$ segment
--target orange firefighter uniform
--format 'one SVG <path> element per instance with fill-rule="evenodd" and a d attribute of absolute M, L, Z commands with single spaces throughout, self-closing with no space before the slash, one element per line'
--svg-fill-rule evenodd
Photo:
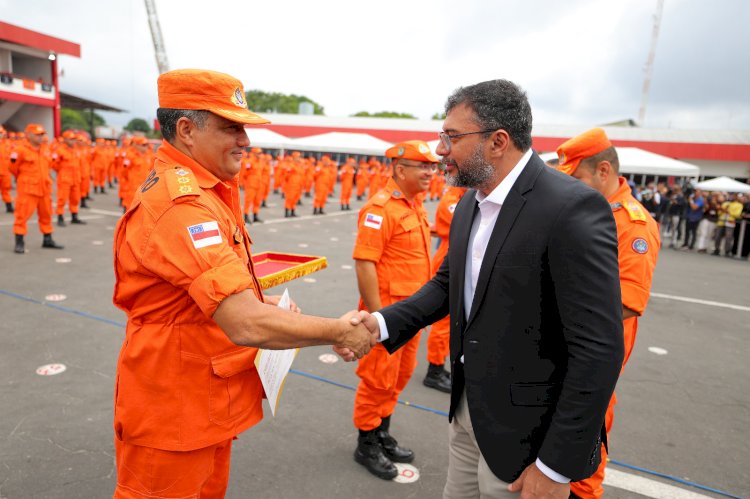
<path fill-rule="evenodd" d="M 16 177 L 17 191 L 14 226 L 13 225 L 14 234 L 23 236 L 27 234 L 27 222 L 34 212 L 38 212 L 38 221 L 39 229 L 42 234 L 51 234 L 53 230 L 51 222 L 52 208 L 51 194 L 52 188 L 52 179 L 50 175 L 50 158 L 45 155 L 40 147 L 34 147 L 28 140 L 24 140 L 11 152 L 9 170 Z M 27 126 L 26 133 L 43 134 L 44 130 L 41 125 L 31 124 Z"/>
<path fill-rule="evenodd" d="M 339 174 L 341 186 L 340 203 L 342 210 L 349 210 L 349 207 L 351 199 L 353 186 L 355 170 L 355 162 L 354 158 L 349 158 L 346 162 L 340 169 Z"/>
<path fill-rule="evenodd" d="M 394 179 L 389 179 L 388 183 L 361 208 L 358 220 L 358 232 L 353 254 L 353 259 L 375 262 L 380 300 L 383 307 L 408 297 L 418 290 L 431 277 L 430 256 L 430 227 L 426 212 L 422 205 L 406 199 Z M 390 417 L 394 410 L 399 396 L 410 379 L 417 362 L 417 352 L 420 334 L 418 334 L 396 353 L 390 354 L 379 344 L 360 360 L 356 372 L 360 378 L 355 397 L 353 420 L 355 426 L 360 430 L 369 431 L 379 427 L 384 419 Z M 359 308 L 364 309 L 364 302 L 360 299 Z M 420 159 L 427 162 L 432 159 Z"/>
<path fill-rule="evenodd" d="M 12 212 L 12 201 L 13 201 L 11 193 L 12 187 L 12 176 L 9 169 L 10 163 L 10 155 L 13 148 L 13 143 L 7 136 L 6 130 L 0 125 L 0 193 L 3 203 L 6 203 L 6 212 Z"/>
<path fill-rule="evenodd" d="M 608 197 L 617 226 L 618 248 L 618 255 L 622 301 L 623 307 L 638 314 L 623 320 L 624 351 L 623 370 L 632 352 L 637 335 L 638 317 L 644 313 L 649 298 L 653 275 L 661 243 L 658 224 L 645 209 L 632 195 L 630 187 L 624 177 L 618 177 L 618 189 Z M 557 150 L 560 161 L 558 168 L 565 173 L 574 174 L 581 160 L 595 155 L 612 146 L 604 131 L 600 129 L 592 129 L 562 144 Z M 608 451 L 607 446 L 601 445 L 602 460 L 596 472 L 588 479 L 571 483 L 571 492 L 583 499 L 598 499 L 604 495 L 603 484 Z M 605 417 L 605 429 L 609 435 L 614 417 L 614 408 L 617 402 L 616 394 L 612 395 Z"/>
<path fill-rule="evenodd" d="M 81 164 L 80 151 L 76 148 L 63 143 L 58 147 L 53 155 L 53 167 L 57 173 L 57 207 L 56 211 L 57 215 L 63 215 L 66 203 L 68 206 L 71 214 L 77 214 L 79 210 L 79 205 L 81 197 L 80 187 L 81 169 Z M 75 132 L 67 131 L 63 133 L 63 139 L 75 140 Z"/>
<path fill-rule="evenodd" d="M 115 497 L 224 497 L 228 479 L 231 439 L 262 419 L 262 386 L 253 362 L 258 349 L 235 345 L 211 317 L 225 297 L 250 289 L 261 302 L 263 298 L 251 259 L 251 241 L 242 221 L 237 177 L 225 182 L 165 141 L 157 153 L 154 168 L 135 193 L 131 206 L 115 228 L 114 249 L 115 285 L 113 302 L 127 314 L 126 336 L 118 360 L 115 393 L 114 429 L 118 479 Z M 184 70 L 167 72 L 159 77 L 159 107 L 179 109 L 205 109 L 246 124 L 267 122 L 237 102 L 243 97 L 241 82 L 226 75 L 206 71 Z"/>
<path fill-rule="evenodd" d="M 449 233 L 454 211 L 456 206 L 466 191 L 463 187 L 448 187 L 444 191 L 435 215 L 435 231 L 440 240 L 440 244 L 432 260 L 432 276 L 436 274 L 448 252 L 449 244 Z M 446 358 L 450 351 L 450 317 L 447 316 L 431 326 L 427 344 L 427 359 L 430 364 L 443 366 Z"/>

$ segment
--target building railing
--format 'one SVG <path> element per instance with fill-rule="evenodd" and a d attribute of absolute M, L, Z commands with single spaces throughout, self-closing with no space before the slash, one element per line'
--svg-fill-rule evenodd
<path fill-rule="evenodd" d="M 55 99 L 55 90 L 53 85 L 40 79 L 29 78 L 24 76 L 7 72 L 0 72 L 0 92 L 9 92 L 48 99 Z"/>

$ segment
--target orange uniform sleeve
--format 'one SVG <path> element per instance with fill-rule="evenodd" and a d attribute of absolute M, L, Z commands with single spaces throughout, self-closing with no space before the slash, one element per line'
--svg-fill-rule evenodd
<path fill-rule="evenodd" d="M 658 236 L 650 233 L 648 224 L 630 224 L 627 230 L 619 235 L 619 260 L 622 301 L 624 306 L 640 314 L 644 313 L 649 298 L 653 275 L 658 255 L 660 244 Z"/>
<path fill-rule="evenodd" d="M 353 258 L 357 260 L 364 260 L 378 262 L 390 238 L 392 230 L 392 222 L 389 218 L 385 209 L 380 206 L 370 205 L 362 208 L 359 214 L 357 238 L 355 242 L 353 254 Z"/>
<path fill-rule="evenodd" d="M 168 210 L 158 219 L 146 242 L 142 264 L 146 269 L 175 286 L 186 291 L 207 317 L 212 317 L 222 300 L 228 296 L 254 287 L 253 280 L 247 265 L 232 247 L 234 227 L 228 227 L 213 213 L 206 207 L 191 202 L 177 204 Z M 191 229 L 200 232 L 200 236 L 191 233 Z"/>

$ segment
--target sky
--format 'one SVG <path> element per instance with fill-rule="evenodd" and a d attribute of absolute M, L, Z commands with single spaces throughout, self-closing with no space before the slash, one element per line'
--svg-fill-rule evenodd
<path fill-rule="evenodd" d="M 638 117 L 657 0 L 381 0 L 373 3 L 348 0 L 284 0 L 262 1 L 218 0 L 155 0 L 170 68 L 197 68 L 221 71 L 239 78 L 248 89 L 306 95 L 324 106 L 327 116 L 348 116 L 360 111 L 399 111 L 427 119 L 443 109 L 446 98 L 458 87 L 496 78 L 510 79 L 527 91 L 536 124 L 596 125 Z M 665 0 L 655 56 L 644 126 L 652 128 L 750 130 L 750 2 L 743 0 Z M 103 113 L 109 124 L 123 125 L 136 116 L 152 123 L 158 103 L 156 84 L 158 72 L 143 0 L 0 0 L 0 20 L 81 44 L 81 58 L 60 56 L 62 91 L 125 109 L 127 113 Z"/>

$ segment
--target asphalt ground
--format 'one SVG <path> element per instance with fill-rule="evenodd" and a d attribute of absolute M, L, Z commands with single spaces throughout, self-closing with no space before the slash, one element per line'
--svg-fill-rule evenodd
<path fill-rule="evenodd" d="M 0 214 L 0 498 L 110 498 L 116 481 L 113 453 L 112 406 L 116 360 L 124 333 L 125 315 L 112 305 L 112 233 L 120 211 L 113 191 L 97 195 L 80 217 L 89 224 L 55 229 L 54 238 L 66 248 L 60 251 L 43 249 L 35 220 L 30 223 L 26 255 L 13 254 L 12 215 Z M 748 441 L 750 422 L 750 394 L 747 357 L 750 352 L 750 262 L 663 249 L 659 258 L 649 309 L 640 323 L 638 342 L 616 390 L 619 398 L 609 452 L 613 461 L 606 497 L 727 497 L 651 474 L 655 472 L 740 497 L 750 494 Z M 418 367 L 392 419 L 392 434 L 415 451 L 419 478 L 411 483 L 386 482 L 371 475 L 352 459 L 357 433 L 351 422 L 355 376 L 353 363 L 323 363 L 318 357 L 332 352 L 328 347 L 303 349 L 295 361 L 275 417 L 267 410 L 263 421 L 240 436 L 234 445 L 229 497 L 330 498 L 440 498 L 447 468 L 447 424 L 448 395 L 424 387 L 426 334 L 422 336 Z M 324 216 L 312 216 L 311 199 L 303 198 L 299 219 L 284 219 L 281 197 L 272 194 L 261 216 L 267 223 L 249 226 L 255 252 L 270 250 L 327 256 L 329 268 L 285 285 L 305 313 L 334 317 L 356 307 L 358 294 L 351 256 L 359 202 L 353 202 L 351 212 L 340 212 L 336 198 L 331 200 Z M 66 371 L 49 377 L 36 374 L 37 367 L 57 363 L 66 365 Z M 717 303 L 707 304 L 681 301 L 680 296 Z M 432 214 L 437 203 L 426 203 Z"/>

